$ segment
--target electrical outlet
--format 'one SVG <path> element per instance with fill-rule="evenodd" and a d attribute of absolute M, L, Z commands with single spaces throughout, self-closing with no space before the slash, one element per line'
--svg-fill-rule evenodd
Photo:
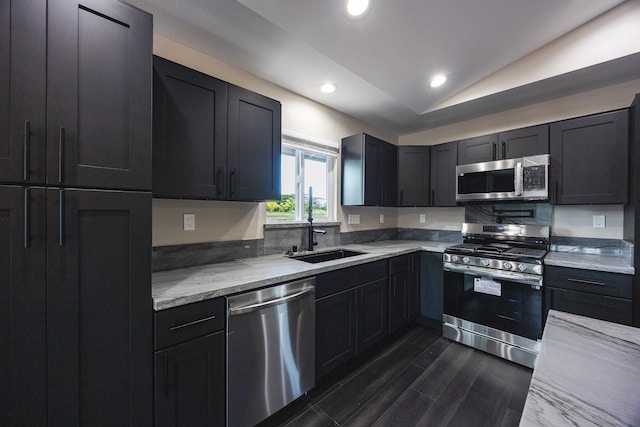
<path fill-rule="evenodd" d="M 381 224 L 384 223 L 384 214 L 380 214 L 379 217 L 379 221 Z"/>
<path fill-rule="evenodd" d="M 183 213 L 183 230 L 186 231 L 191 231 L 195 230 L 195 214 L 189 214 L 185 213 L 184 215 Z"/>
<path fill-rule="evenodd" d="M 360 224 L 360 215 L 358 214 L 348 214 L 348 224 Z"/>
<path fill-rule="evenodd" d="M 424 214 L 420 214 L 419 217 L 419 223 L 426 223 L 426 215 Z"/>
<path fill-rule="evenodd" d="M 605 215 L 593 215 L 593 228 L 605 228 Z"/>

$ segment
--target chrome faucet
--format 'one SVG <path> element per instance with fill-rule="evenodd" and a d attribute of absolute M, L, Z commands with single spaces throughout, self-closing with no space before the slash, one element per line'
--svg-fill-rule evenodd
<path fill-rule="evenodd" d="M 312 192 L 312 187 L 309 187 L 309 197 L 308 220 L 308 240 L 307 251 L 313 251 L 313 247 L 319 243 L 315 239 L 315 233 L 322 234 L 326 234 L 327 231 L 323 229 L 314 229 L 313 226 L 312 208 L 313 203 Z"/>

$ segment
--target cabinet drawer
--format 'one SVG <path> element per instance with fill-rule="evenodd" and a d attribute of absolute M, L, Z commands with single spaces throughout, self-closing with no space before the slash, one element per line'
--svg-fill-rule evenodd
<path fill-rule="evenodd" d="M 361 265 L 357 267 L 357 284 L 362 284 L 366 283 L 382 278 L 387 277 L 387 260 L 381 260 Z"/>
<path fill-rule="evenodd" d="M 547 267 L 545 271 L 545 278 L 544 283 L 545 287 L 551 287 L 590 293 L 600 295 L 609 296 L 628 299 L 632 299 L 632 276 L 623 274 L 559 267 Z"/>
<path fill-rule="evenodd" d="M 225 301 L 223 297 L 213 299 L 156 312 L 154 318 L 155 350 L 161 349 L 224 329 L 225 319 Z"/>
<path fill-rule="evenodd" d="M 632 304 L 631 300 L 569 290 L 547 287 L 545 290 L 545 317 L 549 309 L 553 309 L 570 313 L 622 324 L 632 325 Z"/>
<path fill-rule="evenodd" d="M 352 267 L 332 271 L 316 276 L 316 299 L 342 291 L 346 290 L 357 285 L 357 267 Z"/>

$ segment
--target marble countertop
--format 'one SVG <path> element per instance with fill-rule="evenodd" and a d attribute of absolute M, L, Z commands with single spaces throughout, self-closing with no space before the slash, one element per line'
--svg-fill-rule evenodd
<path fill-rule="evenodd" d="M 634 266 L 629 264 L 625 259 L 616 257 L 586 254 L 562 252 L 549 252 L 546 256 L 544 260 L 545 265 L 566 267 L 608 272 L 617 273 L 629 274 L 633 275 L 635 271 Z"/>
<path fill-rule="evenodd" d="M 290 281 L 338 269 L 423 250 L 434 252 L 443 252 L 446 247 L 453 244 L 434 241 L 413 241 L 392 240 L 340 246 L 342 248 L 365 252 L 365 254 L 342 259 L 313 264 L 291 259 L 281 254 L 241 259 L 235 261 L 157 272 L 152 274 L 152 293 L 154 310 L 159 310 L 217 297 Z"/>
<path fill-rule="evenodd" d="M 531 383 L 520 424 L 521 427 L 578 425 L 583 426 L 640 426 L 640 329 L 566 313 L 550 310 L 542 340 L 541 350 Z"/>

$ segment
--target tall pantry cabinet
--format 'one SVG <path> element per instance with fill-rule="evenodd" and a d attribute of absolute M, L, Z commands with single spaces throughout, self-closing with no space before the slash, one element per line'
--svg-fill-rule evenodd
<path fill-rule="evenodd" d="M 5 0 L 0 4 L 0 259 L 0 425 L 148 425 L 152 424 L 151 303 L 151 152 L 152 16 L 115 0 Z"/>

